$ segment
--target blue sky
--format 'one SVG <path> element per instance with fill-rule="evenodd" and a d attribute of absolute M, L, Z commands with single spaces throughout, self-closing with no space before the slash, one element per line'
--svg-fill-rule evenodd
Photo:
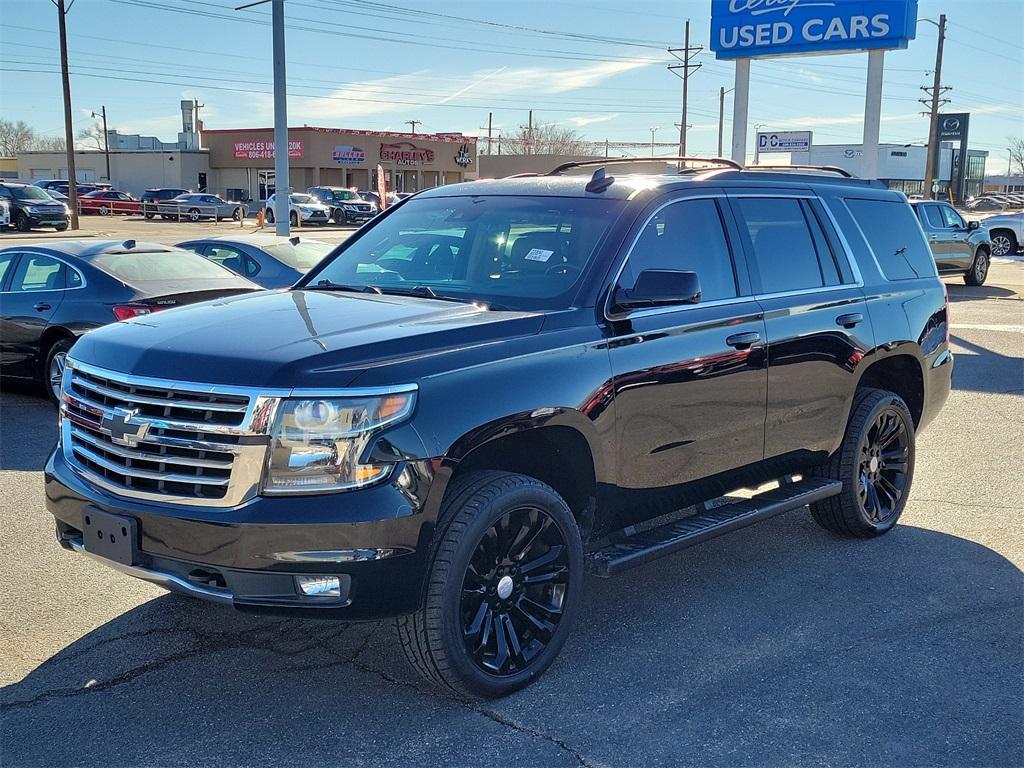
<path fill-rule="evenodd" d="M 420 120 L 419 132 L 461 131 L 479 136 L 491 110 L 496 128 L 514 130 L 533 108 L 535 122 L 570 124 L 591 140 L 649 142 L 653 126 L 661 142 L 678 136 L 681 83 L 665 66 L 672 61 L 663 48 L 682 45 L 683 21 L 690 17 L 692 42 L 707 45 L 711 0 L 519 0 L 515 2 L 436 0 L 287 0 L 290 124 L 406 131 L 405 120 Z M 235 13 L 235 0 L 76 0 L 68 18 L 75 127 L 90 125 L 89 113 L 106 104 L 111 128 L 172 138 L 180 128 L 179 99 L 194 96 L 206 105 L 201 114 L 207 128 L 266 126 L 272 122 L 269 5 Z M 990 150 L 989 172 L 1005 172 L 1007 136 L 1024 136 L 1024 2 L 1020 0 L 920 0 L 920 16 L 936 19 L 946 12 L 949 27 L 942 81 L 953 88 L 946 111 L 971 111 L 971 147 Z M 811 129 L 816 144 L 860 141 L 866 54 L 753 62 L 750 120 L 771 129 Z M 47 0 L 0 0 L 0 116 L 25 120 L 47 135 L 63 135 L 55 7 Z M 934 64 L 936 27 L 922 22 L 908 50 L 887 53 L 881 140 L 923 144 L 929 128 L 917 100 Z M 689 149 L 695 153 L 714 153 L 717 142 L 718 88 L 732 86 L 733 66 L 706 53 L 697 58 L 705 66 L 690 79 Z"/>

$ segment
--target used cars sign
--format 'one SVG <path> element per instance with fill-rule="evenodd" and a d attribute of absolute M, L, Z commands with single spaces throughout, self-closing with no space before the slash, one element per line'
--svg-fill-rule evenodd
<path fill-rule="evenodd" d="M 816 53 L 831 53 L 872 49 L 904 49 L 916 34 L 917 0 L 712 0 L 711 47 L 718 59 L 788 56 Z"/>

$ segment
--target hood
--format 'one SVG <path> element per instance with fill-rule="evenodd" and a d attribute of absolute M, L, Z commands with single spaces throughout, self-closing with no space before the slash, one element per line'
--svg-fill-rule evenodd
<path fill-rule="evenodd" d="M 366 367 L 436 355 L 539 332 L 544 318 L 540 313 L 490 311 L 471 305 L 422 298 L 296 290 L 258 293 L 195 304 L 109 325 L 86 334 L 76 344 L 71 355 L 76 360 L 116 371 L 163 379 L 246 386 L 285 387 L 347 387 Z"/>

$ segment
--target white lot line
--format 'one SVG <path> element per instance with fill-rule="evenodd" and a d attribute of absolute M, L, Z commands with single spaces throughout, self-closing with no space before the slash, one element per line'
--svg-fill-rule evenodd
<path fill-rule="evenodd" d="M 1001 331 L 1017 333 L 1024 333 L 1024 325 L 979 324 L 973 323 L 955 323 L 950 325 L 950 329 L 996 331 Z"/>

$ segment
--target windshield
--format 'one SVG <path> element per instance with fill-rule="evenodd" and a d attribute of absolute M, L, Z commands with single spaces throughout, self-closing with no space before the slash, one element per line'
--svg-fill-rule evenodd
<path fill-rule="evenodd" d="M 317 204 L 319 201 L 311 195 L 305 194 L 291 194 L 290 199 L 293 204 Z"/>
<path fill-rule="evenodd" d="M 53 200 L 48 193 L 40 188 L 33 186 L 27 186 L 25 187 L 9 187 L 12 193 L 14 198 L 24 200 L 36 200 L 44 202 Z"/>
<path fill-rule="evenodd" d="M 93 259 L 93 265 L 128 284 L 144 281 L 159 281 L 163 280 L 184 281 L 235 278 L 234 274 L 201 256 L 192 252 L 180 251 L 170 252 L 139 252 L 104 254 Z"/>
<path fill-rule="evenodd" d="M 309 280 L 309 288 L 321 281 L 342 285 L 407 291 L 411 288 L 428 289 L 438 295 L 485 302 L 513 309 L 534 309 L 568 307 L 577 283 L 601 239 L 621 209 L 623 201 L 591 198 L 479 196 L 473 197 L 419 198 L 406 204 L 354 241 L 344 244 L 338 254 Z"/>
<path fill-rule="evenodd" d="M 320 262 L 334 248 L 331 244 L 313 241 L 308 241 L 296 244 L 286 243 L 265 246 L 261 248 L 278 261 L 292 268 L 305 273 Z"/>

